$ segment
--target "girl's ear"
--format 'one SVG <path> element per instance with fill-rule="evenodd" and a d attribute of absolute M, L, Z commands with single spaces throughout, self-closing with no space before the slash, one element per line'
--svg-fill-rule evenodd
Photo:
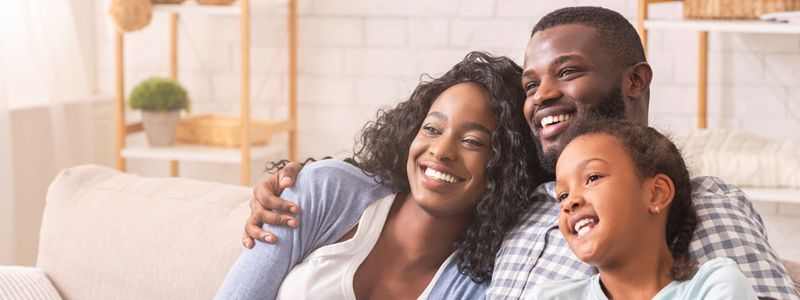
<path fill-rule="evenodd" d="M 656 174 L 651 180 L 653 181 L 650 200 L 648 204 L 650 212 L 654 214 L 658 214 L 662 211 L 665 211 L 672 201 L 675 194 L 675 190 L 673 182 L 666 174 Z"/>

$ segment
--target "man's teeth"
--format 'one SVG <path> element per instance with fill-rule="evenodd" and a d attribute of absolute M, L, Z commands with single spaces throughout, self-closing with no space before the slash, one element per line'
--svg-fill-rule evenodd
<path fill-rule="evenodd" d="M 590 224 L 596 223 L 596 219 L 591 217 L 587 217 L 578 221 L 574 226 L 574 230 L 577 232 L 577 236 L 580 237 L 584 235 L 589 232 L 592 228 L 591 226 L 586 226 Z"/>
<path fill-rule="evenodd" d="M 425 171 L 425 175 L 429 177 L 437 180 L 446 182 L 451 183 L 456 183 L 460 180 L 454 176 L 444 173 L 435 170 L 431 168 L 427 168 Z"/>
<path fill-rule="evenodd" d="M 541 124 L 543 128 L 545 128 L 551 125 L 561 122 L 566 121 L 571 119 L 571 116 L 567 114 L 560 114 L 562 115 L 557 115 L 544 117 L 541 121 Z"/>

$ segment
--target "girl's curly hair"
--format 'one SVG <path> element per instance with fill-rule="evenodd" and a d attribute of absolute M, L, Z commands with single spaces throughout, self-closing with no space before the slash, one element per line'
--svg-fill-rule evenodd
<path fill-rule="evenodd" d="M 639 179 L 649 178 L 659 174 L 664 174 L 672 180 L 675 190 L 675 194 L 669 207 L 666 228 L 666 240 L 673 258 L 673 264 L 670 270 L 670 275 L 673 280 L 681 281 L 692 277 L 696 271 L 696 262 L 690 257 L 689 246 L 698 221 L 691 194 L 692 190 L 689 172 L 680 151 L 670 139 L 653 128 L 642 125 L 629 120 L 610 119 L 602 118 L 580 122 L 572 126 L 564 137 L 565 145 L 577 137 L 592 134 L 608 134 L 618 139 L 622 144 L 624 149 L 633 161 Z"/>
<path fill-rule="evenodd" d="M 491 109 L 497 120 L 498 125 L 492 136 L 492 149 L 486 170 L 487 188 L 474 211 L 474 217 L 455 243 L 459 271 L 470 276 L 474 282 L 484 282 L 491 279 L 495 258 L 506 233 L 517 221 L 522 212 L 526 210 L 531 203 L 529 199 L 535 189 L 545 178 L 544 172 L 540 169 L 531 134 L 522 112 L 525 95 L 519 83 L 522 69 L 508 57 L 495 57 L 483 52 L 472 52 L 442 76 L 419 84 L 408 99 L 392 109 L 378 111 L 376 120 L 367 123 L 362 130 L 360 138 L 354 149 L 354 157 L 348 160 L 381 182 L 390 185 L 396 193 L 410 193 L 406 167 L 410 145 L 416 136 L 429 109 L 436 98 L 447 89 L 459 83 L 473 83 L 481 86 L 489 93 Z"/>

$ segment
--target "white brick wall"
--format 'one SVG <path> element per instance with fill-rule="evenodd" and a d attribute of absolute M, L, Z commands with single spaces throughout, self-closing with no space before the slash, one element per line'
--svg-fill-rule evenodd
<path fill-rule="evenodd" d="M 637 0 L 568 1 L 485 0 L 405 1 L 371 0 L 299 0 L 299 156 L 345 155 L 351 149 L 356 132 L 381 106 L 391 106 L 407 97 L 418 81 L 421 73 L 441 74 L 471 50 L 488 50 L 496 54 L 507 55 L 521 63 L 531 27 L 540 17 L 556 8 L 569 5 L 601 5 L 617 10 L 634 22 Z M 774 138 L 800 138 L 800 35 L 712 34 L 710 38 L 709 126 L 747 130 Z M 194 112 L 221 111 L 236 113 L 238 109 L 239 32 L 237 18 L 214 16 L 186 16 L 181 19 L 180 77 L 190 91 Z M 652 89 L 651 121 L 654 125 L 675 130 L 691 129 L 696 122 L 696 33 L 677 31 L 651 31 L 649 58 L 655 73 Z M 285 11 L 257 12 L 253 21 L 252 78 L 253 113 L 255 117 L 281 117 L 285 115 L 286 80 Z M 166 16 L 156 15 L 146 30 L 126 36 L 127 88 L 150 74 L 166 74 Z M 98 0 L 97 69 L 99 90 L 113 91 L 113 38 L 103 0 Z M 652 15 L 664 18 L 680 18 L 680 5 L 651 6 Z M 253 0 L 255 7 L 260 2 L 271 0 Z"/>

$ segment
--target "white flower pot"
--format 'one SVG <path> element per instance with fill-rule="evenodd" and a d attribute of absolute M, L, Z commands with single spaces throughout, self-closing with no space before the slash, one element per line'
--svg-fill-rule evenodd
<path fill-rule="evenodd" d="M 152 146 L 172 146 L 174 143 L 177 126 L 180 120 L 180 110 L 172 110 L 166 112 L 146 111 L 142 111 L 142 121 L 149 145 Z"/>

